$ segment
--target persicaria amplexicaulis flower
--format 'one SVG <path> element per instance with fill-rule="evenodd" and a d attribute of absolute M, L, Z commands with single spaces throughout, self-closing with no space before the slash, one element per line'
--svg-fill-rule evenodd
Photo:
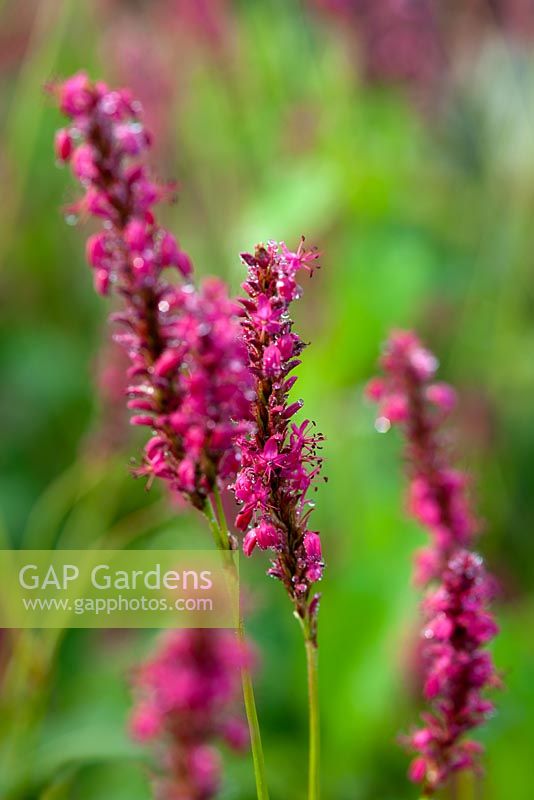
<path fill-rule="evenodd" d="M 215 629 L 195 630 L 172 631 L 166 635 L 156 653 L 137 670 L 135 678 L 136 703 L 130 722 L 131 735 L 140 742 L 153 742 L 158 746 L 161 775 L 154 778 L 155 796 L 160 800 L 209 800 L 217 795 L 221 780 L 221 759 L 216 744 L 222 740 L 235 750 L 242 751 L 249 746 L 248 728 L 242 717 L 239 701 L 240 681 L 240 667 L 251 665 L 252 657 L 250 649 L 236 638 L 233 632 Z"/>
<path fill-rule="evenodd" d="M 438 363 L 434 355 L 424 348 L 412 332 L 397 331 L 392 334 L 387 342 L 380 362 L 385 376 L 376 378 L 368 384 L 367 395 L 378 404 L 377 430 L 384 432 L 394 425 L 400 425 L 406 437 L 406 452 L 410 484 L 408 494 L 408 508 L 411 515 L 427 529 L 431 536 L 431 546 L 419 552 L 416 557 L 416 581 L 422 584 L 440 574 L 451 556 L 458 547 L 467 547 L 472 543 L 479 526 L 471 510 L 467 492 L 469 484 L 467 475 L 451 467 L 441 428 L 444 421 L 455 404 L 455 391 L 447 384 L 434 381 Z"/>
<path fill-rule="evenodd" d="M 152 209 L 157 202 L 170 195 L 170 188 L 155 184 L 141 158 L 150 145 L 150 137 L 142 122 L 140 104 L 125 90 L 110 90 L 104 83 L 91 83 L 84 72 L 51 87 L 63 112 L 70 118 L 70 124 L 56 135 L 56 155 L 60 162 L 68 162 L 86 193 L 68 212 L 75 217 L 86 214 L 102 220 L 102 230 L 89 238 L 86 250 L 98 293 L 115 293 L 123 299 L 123 310 L 111 317 L 124 328 L 115 338 L 125 347 L 130 360 L 128 392 L 133 424 L 147 426 L 153 430 L 139 474 L 164 478 L 172 490 L 184 493 L 197 508 L 203 509 L 217 479 L 227 479 L 235 474 L 236 463 L 235 438 L 248 430 L 252 382 L 237 320 L 238 306 L 228 298 L 224 284 L 216 279 L 206 280 L 199 291 L 189 282 L 177 284 L 167 278 L 169 268 L 188 281 L 192 268 L 190 258 L 182 251 L 173 235 L 158 224 Z"/>
<path fill-rule="evenodd" d="M 274 552 L 270 574 L 283 582 L 300 618 L 307 627 L 310 637 L 315 641 L 318 595 L 311 596 L 310 587 L 322 577 L 323 561 L 319 534 L 309 528 L 309 517 L 314 504 L 309 501 L 309 492 L 320 470 L 322 461 L 318 454 L 324 437 L 314 432 L 309 419 L 297 424 L 293 419 L 303 403 L 290 401 L 289 394 L 296 380 L 292 372 L 299 363 L 299 356 L 305 345 L 293 330 L 289 311 L 290 303 L 301 295 L 295 276 L 302 268 L 311 271 L 318 256 L 315 251 L 306 251 L 302 242 L 296 252 L 290 252 L 283 242 L 256 246 L 254 254 L 241 254 L 248 268 L 248 277 L 243 286 L 248 298 L 243 299 L 242 330 L 256 387 L 254 407 L 255 432 L 241 440 L 242 464 L 233 488 L 241 508 L 236 520 L 237 528 L 246 532 L 243 544 L 244 553 L 249 556 L 256 547 Z"/>
<path fill-rule="evenodd" d="M 423 638 L 424 695 L 431 709 L 421 716 L 425 725 L 406 738 L 406 745 L 417 754 L 410 767 L 410 779 L 422 784 L 424 793 L 430 795 L 460 769 L 476 768 L 481 746 L 464 735 L 483 723 L 494 706 L 483 697 L 483 690 L 499 683 L 491 657 L 484 647 L 496 634 L 498 629 L 488 609 L 495 583 L 486 572 L 481 558 L 469 549 L 478 528 L 467 495 L 468 477 L 450 466 L 441 426 L 454 405 L 454 391 L 448 385 L 435 382 L 437 359 L 424 348 L 412 332 L 393 333 L 385 347 L 381 362 L 385 375 L 372 381 L 367 388 L 367 395 L 379 404 L 376 428 L 385 432 L 392 425 L 400 425 L 406 437 L 406 451 L 410 481 L 409 508 L 412 515 L 428 529 L 432 545 L 417 556 L 416 581 L 429 585 L 422 607 L 424 617 Z"/>
<path fill-rule="evenodd" d="M 423 653 L 425 672 L 424 697 L 430 704 L 430 711 L 422 715 L 424 725 L 407 738 L 406 745 L 418 754 L 409 767 L 412 781 L 422 783 L 426 794 L 431 794 L 448 780 L 452 773 L 465 769 L 478 768 L 477 759 L 482 750 L 481 744 L 463 736 L 484 722 L 495 706 L 483 696 L 483 689 L 500 685 L 491 656 L 483 647 L 499 632 L 496 623 L 487 608 L 493 594 L 493 582 L 486 572 L 481 558 L 476 553 L 460 549 L 450 559 L 438 585 L 430 590 L 423 603 L 425 621 L 423 635 L 427 643 Z"/>

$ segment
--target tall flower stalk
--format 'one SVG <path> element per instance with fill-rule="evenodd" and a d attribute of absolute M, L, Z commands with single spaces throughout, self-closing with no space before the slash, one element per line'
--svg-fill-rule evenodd
<path fill-rule="evenodd" d="M 478 757 L 482 749 L 480 744 L 468 738 L 470 731 L 481 725 L 493 710 L 493 704 L 482 695 L 485 689 L 500 684 L 492 660 L 484 646 L 499 632 L 488 607 L 494 591 L 494 582 L 486 571 L 481 557 L 471 550 L 479 526 L 472 511 L 468 494 L 468 476 L 450 466 L 450 458 L 441 428 L 455 402 L 455 392 L 446 384 L 434 381 L 438 360 L 424 347 L 413 333 L 400 331 L 392 334 L 385 347 L 381 361 L 385 377 L 372 380 L 366 392 L 379 406 L 376 428 L 383 433 L 393 425 L 400 426 L 406 438 L 406 453 L 409 477 L 408 507 L 410 512 L 430 533 L 431 544 L 416 555 L 415 581 L 427 588 L 422 604 L 425 678 L 423 693 L 430 709 L 422 715 L 423 725 L 404 740 L 407 747 L 417 754 L 410 766 L 409 777 L 422 786 L 424 796 L 429 797 L 462 769 L 479 769 Z"/>
<path fill-rule="evenodd" d="M 321 468 L 322 459 L 318 454 L 324 437 L 314 431 L 309 419 L 297 424 L 292 419 L 303 403 L 290 401 L 289 394 L 297 378 L 291 374 L 299 362 L 299 356 L 306 345 L 292 329 L 289 307 L 301 292 L 295 277 L 300 270 L 311 270 L 318 256 L 315 251 L 306 251 L 302 240 L 296 252 L 289 251 L 285 244 L 270 243 L 257 246 L 253 254 L 243 253 L 242 259 L 249 269 L 244 287 L 247 297 L 243 299 L 242 330 L 255 383 L 254 415 L 255 430 L 241 440 L 242 463 L 233 488 L 241 508 L 236 520 L 236 527 L 244 532 L 243 549 L 248 557 L 257 548 L 270 551 L 273 555 L 268 574 L 282 582 L 290 599 L 304 635 L 307 661 L 310 728 L 309 757 L 309 799 L 319 798 L 319 717 L 317 675 L 317 618 L 320 595 L 313 592 L 313 585 L 321 579 L 324 567 L 319 534 L 309 528 L 310 516 L 314 506 L 309 497 Z"/>
<path fill-rule="evenodd" d="M 157 202 L 171 195 L 171 188 L 154 183 L 142 159 L 151 139 L 142 122 L 140 105 L 127 90 L 110 90 L 104 83 L 92 83 L 83 72 L 50 87 L 70 125 L 56 134 L 56 156 L 61 163 L 68 163 L 85 190 L 82 198 L 67 210 L 71 218 L 90 216 L 102 221 L 102 230 L 88 238 L 87 253 L 98 294 L 114 294 L 122 299 L 122 309 L 110 318 L 122 328 L 115 338 L 124 346 L 130 360 L 128 393 L 132 424 L 150 427 L 152 434 L 144 449 L 144 458 L 135 474 L 163 479 L 172 491 L 180 492 L 208 518 L 217 546 L 226 551 L 233 545 L 216 512 L 219 488 L 233 478 L 238 462 L 236 439 L 250 429 L 251 379 L 237 321 L 237 304 L 228 298 L 224 285 L 216 279 L 207 280 L 198 291 L 189 280 L 193 265 L 172 234 L 158 224 L 153 209 Z M 262 748 L 250 674 L 245 664 L 242 669 L 242 682 L 251 737 L 258 797 L 263 800 L 268 797 Z M 175 270 L 186 283 L 170 282 L 168 270 Z M 245 638 L 240 623 L 239 638 Z"/>

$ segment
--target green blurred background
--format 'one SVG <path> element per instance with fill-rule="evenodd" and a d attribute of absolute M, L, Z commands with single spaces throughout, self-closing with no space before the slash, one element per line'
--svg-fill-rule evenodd
<path fill-rule="evenodd" d="M 68 174 L 53 164 L 52 141 L 60 116 L 41 91 L 44 82 L 84 67 L 93 76 L 131 86 L 144 102 L 148 126 L 156 132 L 153 164 L 159 176 L 179 179 L 179 202 L 161 213 L 193 258 L 198 273 L 223 275 L 237 292 L 242 273 L 238 252 L 270 237 L 296 244 L 302 233 L 322 250 L 322 269 L 308 282 L 298 311 L 298 329 L 311 344 L 304 357 L 297 392 L 327 438 L 327 483 L 317 497 L 316 521 L 322 531 L 327 560 L 320 625 L 324 800 L 415 800 L 418 791 L 406 780 L 407 758 L 395 741 L 418 717 L 418 690 L 413 652 L 417 639 L 417 596 L 410 586 L 411 554 L 425 537 L 404 515 L 400 443 L 395 433 L 381 437 L 373 430 L 373 410 L 361 399 L 364 382 L 373 374 L 380 343 L 392 326 L 414 327 L 441 358 L 441 377 L 456 384 L 462 398 L 455 418 L 458 459 L 474 474 L 479 511 L 487 523 L 480 547 L 502 586 L 497 609 L 501 630 L 494 653 L 507 687 L 497 696 L 498 712 L 480 734 L 486 748 L 486 776 L 460 798 L 530 800 L 534 701 L 534 409 L 534 275 L 532 251 L 534 180 L 534 10 L 523 0 L 440 2 L 420 0 L 136 0 L 6 0 L 0 3 L 1 179 L 0 243 L 2 316 L 0 345 L 1 493 L 3 547 L 87 547 L 104 535 L 127 547 L 210 546 L 202 522 L 128 475 L 141 440 L 128 429 L 120 398 L 121 356 L 109 346 L 105 304 L 94 296 L 82 249 L 87 230 L 66 225 L 59 209 L 77 194 Z M 1 797 L 16 800 L 148 800 L 147 754 L 130 743 L 124 731 L 131 701 L 127 675 L 155 638 L 124 632 L 72 631 L 0 638 Z M 251 611 L 249 630 L 261 653 L 258 694 L 273 800 L 305 796 L 306 693 L 300 636 L 281 588 L 265 579 L 261 557 L 242 565 Z M 225 754 L 224 800 L 251 800 L 255 793 L 249 760 Z"/>

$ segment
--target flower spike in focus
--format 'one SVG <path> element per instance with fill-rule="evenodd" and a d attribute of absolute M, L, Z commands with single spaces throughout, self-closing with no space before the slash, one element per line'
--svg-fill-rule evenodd
<path fill-rule="evenodd" d="M 317 252 L 305 249 L 303 239 L 295 252 L 275 242 L 257 246 L 254 253 L 243 253 L 242 259 L 249 269 L 243 288 L 248 296 L 241 301 L 243 306 L 242 329 L 251 371 L 255 380 L 254 418 L 257 431 L 241 439 L 242 463 L 233 488 L 241 508 L 236 520 L 237 527 L 245 532 L 243 550 L 249 557 L 256 547 L 274 553 L 269 574 L 283 583 L 309 636 L 315 642 L 318 598 L 312 595 L 312 585 L 321 579 L 324 567 L 320 535 L 309 529 L 308 522 L 312 507 L 309 497 L 321 468 L 323 460 L 319 453 L 323 439 L 308 419 L 296 424 L 294 417 L 303 403 L 290 401 L 289 394 L 296 380 L 292 373 L 306 344 L 293 331 L 289 310 L 292 301 L 300 297 L 301 290 L 297 282 L 297 273 L 302 270 L 312 272 L 318 257 Z"/>

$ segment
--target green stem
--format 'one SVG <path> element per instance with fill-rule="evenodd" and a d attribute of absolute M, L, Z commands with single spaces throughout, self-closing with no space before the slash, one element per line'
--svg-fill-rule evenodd
<path fill-rule="evenodd" d="M 260 729 L 255 700 L 253 685 L 249 670 L 243 665 L 241 672 L 242 689 L 251 742 L 257 794 L 258 800 L 268 800 L 268 793 L 266 773 L 263 752 Z M 238 637 L 243 646 L 245 643 L 245 635 L 243 621 L 240 616 L 238 631 Z"/>
<path fill-rule="evenodd" d="M 220 527 L 221 531 L 226 539 L 228 539 L 228 526 L 220 492 L 217 486 L 215 486 L 214 491 L 215 504 Z"/>
<path fill-rule="evenodd" d="M 241 669 L 241 678 L 244 701 L 250 736 L 257 795 L 258 800 L 269 800 L 265 765 L 260 730 L 251 675 L 247 667 L 243 665 Z M 230 542 L 228 534 L 228 527 L 219 491 L 217 486 L 214 490 L 215 504 L 207 503 L 204 509 L 204 513 L 208 520 L 216 546 L 219 550 L 230 551 Z M 239 614 L 237 633 L 239 641 L 244 644 L 245 640 L 244 626 L 241 614 Z"/>
<path fill-rule="evenodd" d="M 319 800 L 320 794 L 319 769 L 320 765 L 320 727 L 318 685 L 318 652 L 315 643 L 305 634 L 305 641 L 307 668 L 309 715 L 309 760 L 308 783 L 308 800 Z"/>

